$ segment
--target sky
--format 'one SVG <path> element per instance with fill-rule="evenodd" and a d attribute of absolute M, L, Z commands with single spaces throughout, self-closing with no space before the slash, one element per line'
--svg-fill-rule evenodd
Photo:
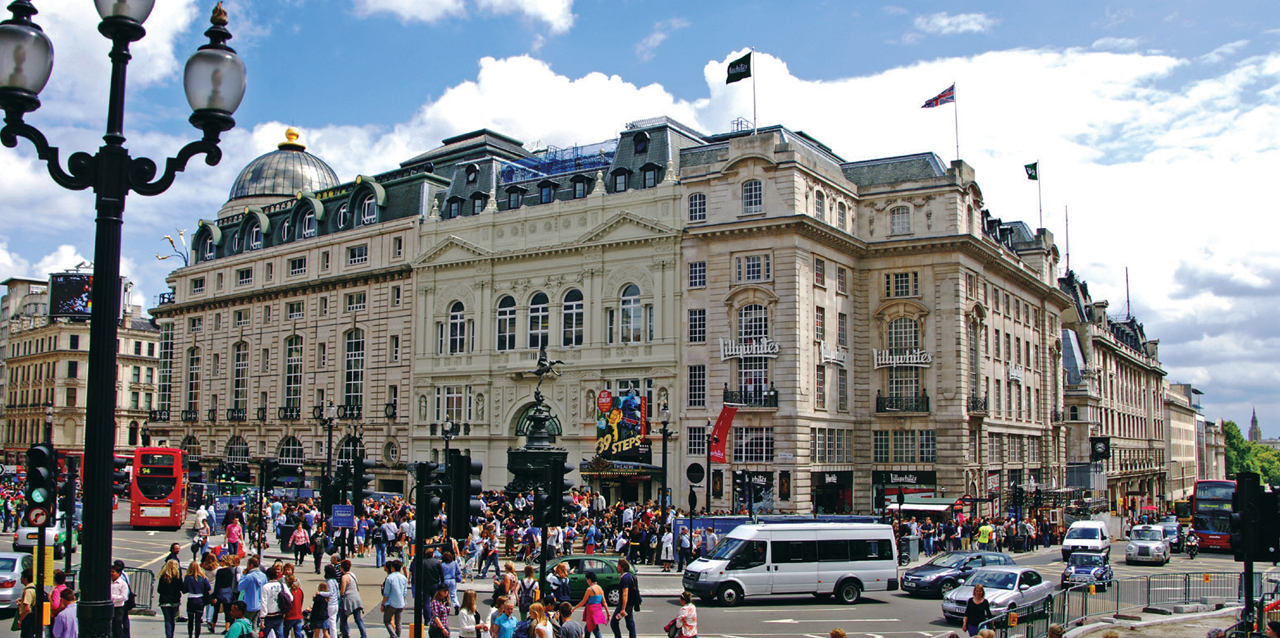
<path fill-rule="evenodd" d="M 728 131 L 734 118 L 752 118 L 752 81 L 724 84 L 727 63 L 754 48 L 758 123 L 804 130 L 848 161 L 930 151 L 949 162 L 959 156 L 973 166 L 992 214 L 1050 228 L 1065 253 L 1069 212 L 1071 266 L 1115 315 L 1134 314 L 1159 346 L 1169 379 L 1201 388 L 1205 415 L 1246 424 L 1255 406 L 1265 435 L 1280 438 L 1280 255 L 1274 248 L 1277 207 L 1267 176 L 1280 166 L 1280 15 L 1272 1 L 938 2 L 564 0 L 226 0 L 233 40 L 248 69 L 248 89 L 216 168 L 196 158 L 168 192 L 156 197 L 130 196 L 125 216 L 122 271 L 136 283 L 134 303 L 153 307 L 167 273 L 179 264 L 163 239 L 216 214 L 240 168 L 281 141 L 285 127 L 297 126 L 309 151 L 327 161 L 344 181 L 386 170 L 454 135 L 488 126 L 535 147 L 588 144 L 614 138 L 628 121 L 665 114 L 707 133 Z M 93 195 L 57 188 L 24 139 L 0 151 L 0 276 L 44 276 L 93 259 Z M 159 161 L 196 137 L 182 88 L 182 65 L 203 39 L 212 1 L 164 0 L 147 20 L 148 36 L 133 46 L 125 124 L 130 152 Z M 101 145 L 110 68 L 92 3 L 35 1 L 38 22 L 53 41 L 56 61 L 41 109 L 26 117 L 67 155 Z M 957 105 L 921 110 L 922 102 L 955 83 Z M 1038 160 L 1040 183 L 1027 181 L 1022 166 Z"/>

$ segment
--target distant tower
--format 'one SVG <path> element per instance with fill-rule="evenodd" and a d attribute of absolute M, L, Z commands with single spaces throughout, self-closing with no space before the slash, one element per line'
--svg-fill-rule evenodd
<path fill-rule="evenodd" d="M 1251 420 L 1251 426 L 1248 435 L 1248 440 L 1251 442 L 1258 442 L 1262 440 L 1262 436 L 1256 413 L 1256 408 L 1254 408 Z"/>

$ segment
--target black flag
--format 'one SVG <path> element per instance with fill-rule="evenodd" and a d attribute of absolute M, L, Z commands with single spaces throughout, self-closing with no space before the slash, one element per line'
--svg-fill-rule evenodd
<path fill-rule="evenodd" d="M 748 52 L 747 54 L 729 64 L 726 84 L 730 84 L 747 78 L 752 76 L 751 63 L 752 52 Z"/>

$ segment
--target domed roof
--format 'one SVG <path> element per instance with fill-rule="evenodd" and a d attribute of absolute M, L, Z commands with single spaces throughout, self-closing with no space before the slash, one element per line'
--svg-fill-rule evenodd
<path fill-rule="evenodd" d="M 293 197 L 300 191 L 316 192 L 339 185 L 336 173 L 324 162 L 315 156 L 304 151 L 306 147 L 296 141 L 299 135 L 295 128 L 289 128 L 286 132 L 287 141 L 279 144 L 278 150 L 263 155 L 250 162 L 240 173 L 234 183 L 230 193 L 230 200 L 255 196 L 270 196 Z"/>

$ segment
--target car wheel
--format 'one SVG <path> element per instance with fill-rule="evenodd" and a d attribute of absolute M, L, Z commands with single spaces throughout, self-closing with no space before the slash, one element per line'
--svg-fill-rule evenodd
<path fill-rule="evenodd" d="M 720 604 L 726 607 L 732 607 L 738 605 L 741 601 L 743 593 L 740 587 L 732 583 L 728 583 L 720 587 L 717 597 Z"/>
<path fill-rule="evenodd" d="M 857 582 L 851 579 L 843 582 L 838 586 L 836 591 L 840 602 L 846 604 L 853 604 L 859 602 L 861 595 L 861 589 Z"/>
<path fill-rule="evenodd" d="M 941 596 L 945 597 L 947 594 L 956 589 L 957 585 L 954 581 L 944 581 L 940 586 L 939 591 Z"/>
<path fill-rule="evenodd" d="M 621 603 L 621 592 L 619 587 L 611 587 L 605 591 L 605 599 L 610 607 L 617 608 Z"/>

